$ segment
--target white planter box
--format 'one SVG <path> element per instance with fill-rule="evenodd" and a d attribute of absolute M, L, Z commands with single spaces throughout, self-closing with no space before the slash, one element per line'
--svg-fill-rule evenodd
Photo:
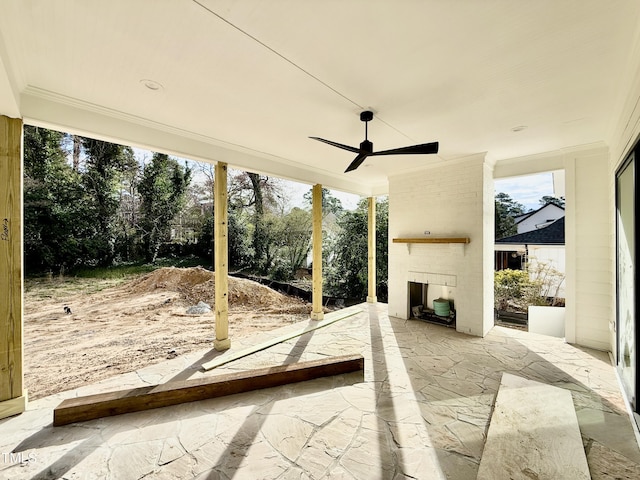
<path fill-rule="evenodd" d="M 528 328 L 529 332 L 562 338 L 565 337 L 565 307 L 538 306 L 528 306 Z"/>

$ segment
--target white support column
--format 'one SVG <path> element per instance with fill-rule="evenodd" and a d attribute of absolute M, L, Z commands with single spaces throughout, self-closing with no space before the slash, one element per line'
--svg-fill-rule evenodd
<path fill-rule="evenodd" d="M 322 320 L 324 317 L 322 295 L 322 286 L 323 282 L 322 273 L 322 185 L 318 184 L 313 186 L 312 197 L 313 242 L 312 244 L 313 254 L 312 283 L 312 306 L 311 319 L 316 320 Z"/>
<path fill-rule="evenodd" d="M 369 197 L 368 200 L 368 290 L 367 303 L 377 303 L 376 288 L 377 284 L 376 277 L 376 197 Z"/>
<path fill-rule="evenodd" d="M 214 348 L 218 351 L 230 349 L 230 340 L 228 336 L 228 207 L 227 178 L 227 164 L 220 162 L 215 165 L 214 202 L 214 232 L 215 254 L 214 264 L 215 272 L 215 325 L 216 337 L 214 341 Z"/>
<path fill-rule="evenodd" d="M 576 186 L 575 182 L 576 174 L 576 159 L 570 157 L 565 160 L 565 198 L 566 202 L 565 207 L 565 296 L 566 300 L 565 309 L 565 339 L 567 343 L 573 344 L 577 343 L 577 306 L 576 304 L 577 292 L 576 288 L 578 272 L 576 256 L 576 249 L 577 245 L 576 236 Z"/>
<path fill-rule="evenodd" d="M 23 125 L 22 120 L 0 115 L 0 419 L 24 412 L 26 408 L 27 398 L 24 388 L 23 363 L 23 321 L 22 298 L 22 139 Z"/>

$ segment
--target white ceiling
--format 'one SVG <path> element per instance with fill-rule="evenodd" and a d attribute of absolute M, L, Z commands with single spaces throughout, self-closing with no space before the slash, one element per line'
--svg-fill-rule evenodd
<path fill-rule="evenodd" d="M 24 117 L 26 122 L 47 125 L 195 158 L 226 161 L 234 166 L 364 194 L 385 192 L 388 175 L 483 152 L 491 162 L 595 142 L 608 142 L 619 113 L 618 86 L 638 60 L 630 57 L 640 21 L 640 3 L 636 0 L 321 0 L 0 0 L 0 113 Z M 307 138 L 314 135 L 357 147 L 364 138 L 364 127 L 357 114 L 364 109 L 373 109 L 377 116 L 369 125 L 369 138 L 379 150 L 439 140 L 441 152 L 436 156 L 394 156 L 369 158 L 356 172 L 342 173 L 355 155 Z M 154 92 L 143 85 L 143 78 L 158 82 L 163 88 Z M 518 133 L 511 130 L 518 126 L 528 127 Z"/>

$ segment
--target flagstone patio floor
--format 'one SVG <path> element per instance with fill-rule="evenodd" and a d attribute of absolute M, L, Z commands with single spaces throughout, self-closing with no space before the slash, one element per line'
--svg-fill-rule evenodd
<path fill-rule="evenodd" d="M 221 354 L 212 350 L 186 355 L 95 384 L 31 402 L 23 414 L 0 421 L 0 478 L 13 479 L 367 479 L 438 479 L 475 480 L 498 387 L 504 372 L 566 389 L 572 394 L 592 479 L 640 479 L 640 451 L 608 353 L 567 345 L 563 340 L 496 326 L 485 338 L 472 337 L 448 328 L 419 321 L 389 318 L 386 304 L 364 304 L 351 307 L 357 314 L 205 373 L 199 366 Z M 219 398 L 94 420 L 60 427 L 52 427 L 53 410 L 64 398 L 275 365 L 359 352 L 365 357 L 365 374 L 348 374 Z M 232 352 L 300 327 L 293 325 L 249 338 L 232 339 Z"/>

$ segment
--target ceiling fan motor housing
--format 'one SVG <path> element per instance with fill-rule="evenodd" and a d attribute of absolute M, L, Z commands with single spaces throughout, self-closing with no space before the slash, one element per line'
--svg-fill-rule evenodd
<path fill-rule="evenodd" d="M 360 148 L 361 152 L 372 153 L 373 153 L 373 146 L 372 142 L 368 141 L 369 140 L 364 140 L 364 141 L 360 143 Z"/>

